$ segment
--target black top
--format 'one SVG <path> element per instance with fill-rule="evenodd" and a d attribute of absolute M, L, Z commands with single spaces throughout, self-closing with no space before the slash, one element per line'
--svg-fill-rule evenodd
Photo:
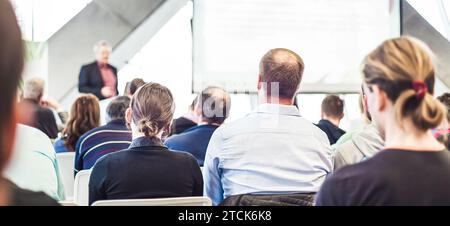
<path fill-rule="evenodd" d="M 59 203 L 48 196 L 45 193 L 41 192 L 35 192 L 27 190 L 22 189 L 10 181 L 5 179 L 3 179 L 11 194 L 10 197 L 10 206 L 59 206 Z"/>
<path fill-rule="evenodd" d="M 187 118 L 183 117 L 179 117 L 179 118 L 173 120 L 171 131 L 171 135 L 175 134 L 179 134 L 182 133 L 188 129 L 192 127 L 197 126 L 197 123 Z"/>
<path fill-rule="evenodd" d="M 101 90 L 104 86 L 104 84 L 100 69 L 96 60 L 95 62 L 82 66 L 79 76 L 79 92 L 82 93 L 90 93 L 96 96 L 100 100 L 105 99 L 105 97 L 101 94 Z M 118 95 L 117 88 L 117 69 L 111 65 L 110 64 L 106 65 L 112 70 L 116 78 L 116 95 Z"/>
<path fill-rule="evenodd" d="M 319 123 L 315 125 L 321 129 L 321 130 L 325 132 L 329 140 L 331 145 L 336 143 L 341 136 L 345 134 L 345 131 L 336 126 L 328 120 L 323 119 L 319 121 Z"/>
<path fill-rule="evenodd" d="M 360 163 L 342 168 L 325 181 L 318 195 L 316 202 L 317 205 L 335 205 L 339 206 L 362 205 L 376 206 L 393 205 L 450 205 L 450 154 L 448 151 L 430 152 L 422 152 L 390 149 L 382 151 L 377 154 L 373 157 Z"/>
<path fill-rule="evenodd" d="M 167 198 L 172 197 L 203 196 L 203 183 L 202 174 L 196 160 L 191 154 L 183 152 L 174 152 L 170 151 L 162 144 L 160 140 L 143 137 L 140 137 L 132 141 L 129 149 L 109 154 L 99 159 L 93 168 L 89 185 L 89 203 L 91 204 L 98 200 L 119 199 Z"/>
<path fill-rule="evenodd" d="M 24 99 L 20 104 L 23 110 L 30 110 L 29 114 L 33 115 L 33 121 L 30 123 L 23 123 L 29 126 L 36 128 L 40 130 L 44 133 L 50 138 L 53 139 L 57 138 L 58 130 L 54 114 L 53 114 L 52 110 L 41 106 L 37 101 L 29 99 Z"/>

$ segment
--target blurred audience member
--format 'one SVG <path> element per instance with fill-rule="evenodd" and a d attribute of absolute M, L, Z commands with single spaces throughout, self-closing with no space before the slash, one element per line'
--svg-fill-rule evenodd
<path fill-rule="evenodd" d="M 171 123 L 175 106 L 172 94 L 167 88 L 156 83 L 148 83 L 137 90 L 132 99 L 130 107 L 126 114 L 126 120 L 131 125 L 133 140 L 129 149 L 109 154 L 99 159 L 93 168 L 89 184 L 89 205 L 98 200 L 121 199 L 160 198 L 195 196 L 202 196 L 203 186 L 201 171 L 195 159 L 191 154 L 182 152 L 173 152 L 163 145 L 162 140 L 163 134 L 167 134 Z"/>
<path fill-rule="evenodd" d="M 76 99 L 70 110 L 69 117 L 66 127 L 63 131 L 61 138 L 56 140 L 54 145 L 56 153 L 65 152 L 75 152 L 75 146 L 80 136 L 92 129 L 98 127 L 100 122 L 99 101 L 94 95 L 90 94 L 84 94 Z"/>
<path fill-rule="evenodd" d="M 426 45 L 418 40 L 407 37 L 402 37 L 385 41 L 365 58 L 363 65 L 364 92 L 367 97 L 367 102 L 372 118 L 385 140 L 385 149 L 366 161 L 340 169 L 326 180 L 319 193 L 316 201 L 316 205 L 337 205 L 341 206 L 354 205 L 386 206 L 397 205 L 450 205 L 450 153 L 433 136 L 430 130 L 440 124 L 446 113 L 445 107 L 437 100 L 433 98 L 435 76 L 435 72 L 430 52 Z"/>
<path fill-rule="evenodd" d="M 17 22 L 12 5 L 9 0 L 0 0 L 0 82 L 0 107 L 1 105 L 0 117 L 0 206 L 30 206 L 35 205 L 40 206 L 49 205 L 56 206 L 58 203 L 42 192 L 34 192 L 20 188 L 12 182 L 5 178 L 3 171 L 8 164 L 11 157 L 14 155 L 13 146 L 16 136 L 16 121 L 21 120 L 18 116 L 25 116 L 18 114 L 18 109 L 16 105 L 18 87 L 24 63 L 24 51 L 23 42 L 20 29 Z"/>
<path fill-rule="evenodd" d="M 216 130 L 212 136 L 206 153 L 203 172 L 205 187 L 205 195 L 211 198 L 214 205 L 218 205 L 224 200 L 243 194 L 280 194 L 313 193 L 317 192 L 328 174 L 333 170 L 330 144 L 325 134 L 313 124 L 300 116 L 299 110 L 293 105 L 294 96 L 297 92 L 302 78 L 304 67 L 303 61 L 295 52 L 282 48 L 269 50 L 261 60 L 260 67 L 258 89 L 260 104 L 254 111 L 242 119 L 223 125 Z"/>
<path fill-rule="evenodd" d="M 128 88 L 127 95 L 130 99 L 133 96 L 137 89 L 145 84 L 146 84 L 144 80 L 140 78 L 135 78 L 129 83 Z"/>
<path fill-rule="evenodd" d="M 336 144 L 334 148 L 335 154 L 333 159 L 334 161 L 334 169 L 336 170 L 343 167 L 347 165 L 354 164 L 371 157 L 383 149 L 384 145 L 384 140 L 381 136 L 380 132 L 378 131 L 376 119 L 372 119 L 367 103 L 367 97 L 362 88 L 362 105 L 365 117 L 370 124 L 365 125 L 362 129 L 355 132 L 350 136 L 348 140 L 340 144 Z"/>
<path fill-rule="evenodd" d="M 447 109 L 447 117 L 444 118 L 439 126 L 435 129 L 434 133 L 436 138 L 441 142 L 446 145 L 446 146 L 450 151 L 450 93 L 445 93 L 437 98 Z"/>
<path fill-rule="evenodd" d="M 105 41 L 99 41 L 93 48 L 96 59 L 96 61 L 86 65 L 82 66 L 79 76 L 79 93 L 88 93 L 93 94 L 100 100 L 113 97 L 118 95 L 117 84 L 117 69 L 113 66 L 109 64 L 109 59 L 112 49 L 110 45 Z"/>
<path fill-rule="evenodd" d="M 197 126 L 198 120 L 197 116 L 194 111 L 195 107 L 197 104 L 198 95 L 192 102 L 188 109 L 188 112 L 184 115 L 178 118 L 173 120 L 172 126 L 171 128 L 170 135 L 178 134 L 182 133 L 188 129 Z"/>
<path fill-rule="evenodd" d="M 345 132 L 345 131 L 339 128 L 340 121 L 344 116 L 344 101 L 335 95 L 327 95 L 323 101 L 321 107 L 321 116 L 322 118 L 317 125 L 321 130 L 325 132 L 328 138 L 331 145 L 335 143 Z"/>
<path fill-rule="evenodd" d="M 107 108 L 108 121 L 107 125 L 96 128 L 89 131 L 80 137 L 76 145 L 75 169 L 75 173 L 81 170 L 90 169 L 100 157 L 110 153 L 128 148 L 131 143 L 131 132 L 127 127 L 125 120 L 125 113 L 130 104 L 130 99 L 126 96 L 120 96 L 111 101 Z"/>
<path fill-rule="evenodd" d="M 41 131 L 35 128 L 20 124 L 17 124 L 16 137 L 14 148 L 14 153 L 8 166 L 5 170 L 4 175 L 17 185 L 23 188 L 35 191 L 42 191 L 53 198 L 60 201 L 65 200 L 64 188 L 61 179 L 54 149 L 50 139 Z"/>
<path fill-rule="evenodd" d="M 44 93 L 44 80 L 40 78 L 34 77 L 35 78 L 28 79 L 25 83 L 23 93 L 23 99 L 20 105 L 21 110 L 26 111 L 32 111 L 25 113 L 31 115 L 32 119 L 32 123 L 27 125 L 38 129 L 45 133 L 49 138 L 53 139 L 57 138 L 58 133 L 58 129 L 54 114 L 52 110 L 47 107 L 53 106 L 50 102 L 42 100 Z"/>
<path fill-rule="evenodd" d="M 206 150 L 210 139 L 215 130 L 225 121 L 229 114 L 231 103 L 230 95 L 224 89 L 217 87 L 208 87 L 201 92 L 198 97 L 198 101 L 194 109 L 198 119 L 198 125 L 190 128 L 180 134 L 174 135 L 168 138 L 165 143 L 169 149 L 179 151 L 185 151 L 190 153 L 196 158 L 199 165 L 203 166 Z"/>

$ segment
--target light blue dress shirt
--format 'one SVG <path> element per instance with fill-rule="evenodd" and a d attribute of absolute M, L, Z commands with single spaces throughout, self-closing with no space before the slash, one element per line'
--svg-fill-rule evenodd
<path fill-rule="evenodd" d="M 328 174 L 332 173 L 332 152 L 326 134 L 313 124 L 302 117 L 295 106 L 272 104 L 261 104 L 254 111 L 243 118 L 219 127 L 214 133 L 208 146 L 203 172 L 204 182 L 204 195 L 212 199 L 214 205 L 218 205 L 226 198 L 233 195 L 246 194 L 284 194 L 317 192 Z"/>

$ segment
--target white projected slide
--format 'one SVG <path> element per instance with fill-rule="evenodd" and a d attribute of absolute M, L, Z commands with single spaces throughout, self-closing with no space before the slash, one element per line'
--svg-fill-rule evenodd
<path fill-rule="evenodd" d="M 208 85 L 219 85 L 231 91 L 244 92 L 255 92 L 259 61 L 263 54 L 270 49 L 279 47 L 288 48 L 298 53 L 303 59 L 306 66 L 301 89 L 312 92 L 349 91 L 357 91 L 360 83 L 359 67 L 364 56 L 384 40 L 391 37 L 398 36 L 400 28 L 398 4 L 397 0 L 194 0 L 194 15 L 193 90 L 197 92 Z"/>

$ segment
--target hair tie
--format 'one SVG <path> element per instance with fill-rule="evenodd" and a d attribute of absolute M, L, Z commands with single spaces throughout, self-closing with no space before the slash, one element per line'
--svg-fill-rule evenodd
<path fill-rule="evenodd" d="M 428 86 L 424 83 L 426 82 L 418 80 L 413 82 L 412 83 L 412 87 L 416 92 L 416 97 L 418 100 L 422 100 L 425 96 L 428 91 Z"/>

